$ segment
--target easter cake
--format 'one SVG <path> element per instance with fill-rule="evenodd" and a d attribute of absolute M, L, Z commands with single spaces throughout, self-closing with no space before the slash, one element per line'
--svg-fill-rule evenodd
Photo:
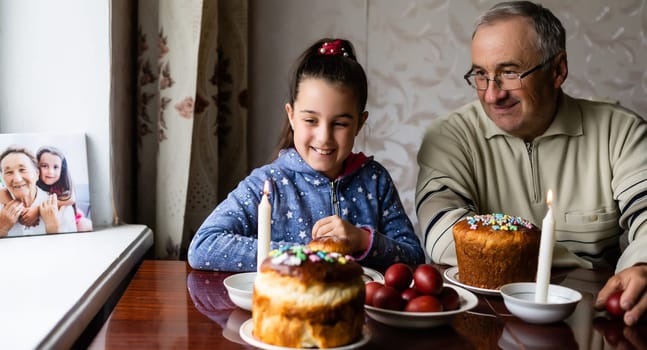
<path fill-rule="evenodd" d="M 326 348 L 344 346 L 360 340 L 364 323 L 365 286 L 362 278 L 363 272 L 362 268 L 351 256 L 301 245 L 271 251 L 262 264 L 254 283 L 252 310 L 253 335 L 264 343 L 285 347 L 300 348 Z"/>
<path fill-rule="evenodd" d="M 523 218 L 502 214 L 493 214 L 469 216 L 454 225 L 453 230 L 460 282 L 467 285 L 487 289 L 496 289 L 505 284 L 513 282 L 535 281 L 541 233 L 539 229 L 531 223 Z"/>

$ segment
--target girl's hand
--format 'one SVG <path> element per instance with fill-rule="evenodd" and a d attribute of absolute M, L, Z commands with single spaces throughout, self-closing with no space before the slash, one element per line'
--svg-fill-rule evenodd
<path fill-rule="evenodd" d="M 365 251 L 368 247 L 365 237 L 369 234 L 364 230 L 355 226 L 349 222 L 340 218 L 339 216 L 328 216 L 330 217 L 323 218 L 316 222 L 312 230 L 312 239 L 332 236 L 347 241 L 353 252 Z"/>
<path fill-rule="evenodd" d="M 40 214 L 38 206 L 32 206 L 32 207 L 24 209 L 19 219 L 19 221 L 22 225 L 30 227 L 37 226 L 39 223 L 39 218 Z"/>
<path fill-rule="evenodd" d="M 42 202 L 39 207 L 41 217 L 45 223 L 47 233 L 57 233 L 59 230 L 59 221 L 58 217 L 59 211 L 58 207 L 57 198 L 55 194 L 48 195 L 48 199 Z"/>
<path fill-rule="evenodd" d="M 15 225 L 19 218 L 25 208 L 21 201 L 15 200 L 10 200 L 0 211 L 0 236 L 6 236 L 11 228 Z"/>

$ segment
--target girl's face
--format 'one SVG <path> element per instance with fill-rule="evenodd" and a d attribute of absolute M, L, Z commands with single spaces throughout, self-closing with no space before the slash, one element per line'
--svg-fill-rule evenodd
<path fill-rule="evenodd" d="M 343 170 L 344 161 L 352 151 L 354 140 L 368 116 L 368 111 L 358 114 L 356 97 L 350 89 L 341 85 L 330 83 L 322 79 L 309 78 L 300 82 L 298 93 L 292 107 L 288 102 L 285 107 L 294 135 L 295 148 L 301 156 L 313 169 L 323 173 L 331 179 L 338 177 Z"/>
<path fill-rule="evenodd" d="M 61 158 L 51 153 L 46 152 L 41 154 L 39 162 L 40 177 L 41 181 L 47 185 L 52 185 L 60 179 L 62 162 Z"/>

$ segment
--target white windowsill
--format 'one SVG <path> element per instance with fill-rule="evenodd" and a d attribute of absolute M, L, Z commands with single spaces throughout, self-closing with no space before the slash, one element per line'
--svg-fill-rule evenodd
<path fill-rule="evenodd" d="M 153 244 L 153 232 L 145 225 L 125 225 L 99 229 L 93 232 L 46 235 L 0 239 L 0 349 L 68 348 L 72 345 L 115 290 Z"/>

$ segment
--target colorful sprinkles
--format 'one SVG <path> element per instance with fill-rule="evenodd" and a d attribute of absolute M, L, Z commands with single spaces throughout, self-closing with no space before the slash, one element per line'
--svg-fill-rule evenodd
<path fill-rule="evenodd" d="M 511 216 L 506 214 L 495 213 L 491 214 L 470 216 L 466 218 L 468 224 L 471 230 L 476 230 L 480 224 L 482 226 L 490 226 L 493 230 L 512 231 L 517 231 L 520 226 L 530 229 L 533 227 L 533 224 L 523 218 Z"/>
<path fill-rule="evenodd" d="M 335 252 L 328 252 L 320 250 L 314 250 L 306 246 L 300 245 L 295 245 L 288 247 L 283 247 L 270 251 L 269 255 L 273 264 L 281 264 L 291 266 L 296 266 L 300 265 L 307 260 L 313 262 L 326 261 L 324 262 L 344 264 L 350 261 L 354 261 L 353 257 L 349 255 L 345 255 Z"/>

